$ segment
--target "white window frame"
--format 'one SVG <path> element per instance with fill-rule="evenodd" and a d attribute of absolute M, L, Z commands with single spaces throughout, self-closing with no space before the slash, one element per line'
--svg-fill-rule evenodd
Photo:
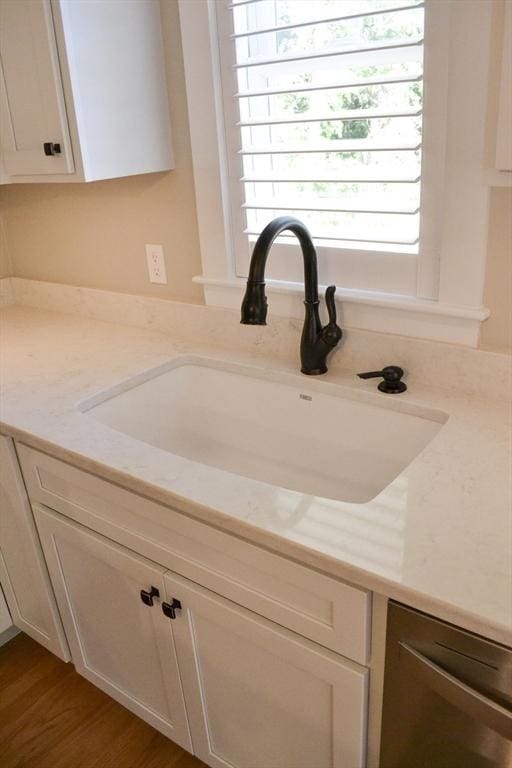
<path fill-rule="evenodd" d="M 481 322 L 490 315 L 482 305 L 487 245 L 489 187 L 487 181 L 487 99 L 491 46 L 492 3 L 487 0 L 426 0 L 423 153 L 428 159 L 422 169 L 421 249 L 418 261 L 416 296 L 338 287 L 337 295 L 341 321 L 346 326 L 477 346 Z M 225 0 L 179 0 L 180 16 L 203 274 L 193 279 L 202 285 L 207 305 L 239 308 L 246 280 L 236 276 L 230 207 L 230 183 L 227 158 L 216 14 L 216 5 Z M 302 317 L 303 286 L 299 283 L 267 280 L 270 313 L 292 317 Z M 428 88 L 428 82 L 436 83 L 436 88 Z"/>

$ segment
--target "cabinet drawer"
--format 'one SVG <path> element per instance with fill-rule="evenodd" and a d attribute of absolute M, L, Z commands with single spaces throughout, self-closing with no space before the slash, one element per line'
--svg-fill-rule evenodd
<path fill-rule="evenodd" d="M 219 594 L 362 664 L 368 663 L 370 632 L 370 593 L 319 573 L 189 517 L 161 504 L 151 501 L 56 459 L 22 445 L 17 445 L 25 480 L 31 500 L 41 503 Z"/>

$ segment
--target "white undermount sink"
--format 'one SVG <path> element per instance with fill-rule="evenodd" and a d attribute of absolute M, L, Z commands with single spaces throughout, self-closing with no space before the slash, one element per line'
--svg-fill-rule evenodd
<path fill-rule="evenodd" d="M 170 453 L 243 476 L 312 495 L 359 503 L 371 500 L 393 480 L 435 436 L 447 419 L 444 413 L 410 405 L 398 395 L 369 394 L 299 375 L 267 372 L 254 368 L 190 357 L 181 357 L 168 364 L 133 378 L 82 403 L 80 409 L 103 424 Z"/>

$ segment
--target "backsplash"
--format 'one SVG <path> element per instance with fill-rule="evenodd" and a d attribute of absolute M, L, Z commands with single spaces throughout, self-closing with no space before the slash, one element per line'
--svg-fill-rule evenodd
<path fill-rule="evenodd" d="M 0 307 L 6 306 L 15 303 L 14 288 L 13 280 L 9 277 L 4 277 L 0 279 Z"/>
<path fill-rule="evenodd" d="M 239 349 L 247 354 L 291 360 L 297 359 L 303 321 L 271 315 L 268 326 L 245 326 L 240 324 L 238 311 L 140 296 L 13 277 L 0 280 L 0 305 L 14 303 L 54 311 L 81 315 L 104 321 L 140 327 L 170 335 L 177 339 L 233 350 Z M 359 372 L 392 364 L 405 368 L 408 381 L 455 390 L 471 396 L 498 399 L 509 396 L 512 385 L 512 356 L 505 354 L 395 335 L 345 328 L 342 342 L 330 361 L 330 370 Z"/>

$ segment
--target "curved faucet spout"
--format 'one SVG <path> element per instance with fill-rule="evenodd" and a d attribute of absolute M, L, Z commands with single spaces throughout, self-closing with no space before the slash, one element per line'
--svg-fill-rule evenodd
<path fill-rule="evenodd" d="M 311 302 L 318 301 L 317 254 L 308 229 L 301 221 L 293 217 L 283 216 L 272 220 L 263 230 L 258 238 L 253 251 L 248 278 L 248 282 L 259 283 L 264 282 L 264 278 L 267 258 L 271 247 L 275 239 L 284 231 L 288 230 L 294 233 L 299 241 L 302 251 L 304 267 L 305 300 Z"/>
<path fill-rule="evenodd" d="M 265 270 L 267 258 L 273 242 L 283 231 L 288 230 L 295 234 L 300 243 L 304 262 L 305 318 L 301 342 L 301 371 L 307 374 L 319 374 L 327 371 L 326 360 L 327 354 L 336 346 L 342 335 L 342 330 L 336 325 L 336 311 L 334 298 L 335 286 L 330 286 L 326 292 L 326 302 L 329 314 L 329 324 L 322 329 L 319 313 L 317 255 L 311 236 L 306 226 L 294 217 L 283 216 L 275 219 L 266 226 L 258 238 L 252 254 L 246 290 L 241 309 L 241 323 L 253 325 L 266 325 L 267 301 L 265 293 Z"/>

